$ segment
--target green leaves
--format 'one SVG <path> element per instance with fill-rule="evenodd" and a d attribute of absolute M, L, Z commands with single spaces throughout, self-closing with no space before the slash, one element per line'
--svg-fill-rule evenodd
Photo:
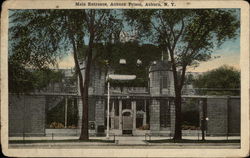
<path fill-rule="evenodd" d="M 58 60 L 67 53 L 72 53 L 73 49 L 75 52 L 75 61 L 77 65 L 79 61 L 87 59 L 87 51 L 91 49 L 93 44 L 89 44 L 90 40 L 95 46 L 99 42 L 106 42 L 111 39 L 113 33 L 118 34 L 122 27 L 122 20 L 118 18 L 114 10 L 101 9 L 71 10 L 43 10 L 36 9 L 32 10 L 10 10 L 10 17 L 9 40 L 9 60 L 15 61 L 24 70 L 28 68 L 42 70 L 56 66 Z M 100 54 L 94 54 L 94 56 L 98 56 Z M 16 73 L 13 73 L 14 76 Z"/>
<path fill-rule="evenodd" d="M 9 92 L 12 93 L 22 93 L 29 92 L 33 90 L 35 86 L 33 82 L 34 80 L 34 76 L 32 76 L 32 73 L 23 67 L 19 64 L 15 62 L 9 61 L 9 65 L 8 63 L 9 69 L 8 73 L 9 81 L 8 80 L 9 88 Z"/>
<path fill-rule="evenodd" d="M 15 10 L 11 15 L 10 20 L 11 18 L 11 26 L 9 30 L 10 51 L 9 52 L 10 56 L 13 60 L 17 60 L 26 67 L 33 68 L 43 68 L 48 67 L 55 64 L 58 56 L 62 55 L 66 51 L 61 45 L 64 38 L 62 28 L 58 23 L 59 18 L 58 14 L 50 10 Z"/>
<path fill-rule="evenodd" d="M 239 95 L 239 91 L 236 90 L 240 88 L 240 71 L 232 67 L 224 65 L 216 69 L 210 71 L 204 74 L 199 76 L 198 78 L 194 80 L 194 86 L 198 88 L 204 88 L 213 89 L 210 91 L 205 91 L 206 94 L 226 95 Z M 223 91 L 223 89 L 232 89 L 232 91 L 228 90 L 230 91 Z M 220 89 L 218 90 L 216 92 L 216 89 Z"/>
<path fill-rule="evenodd" d="M 155 43 L 159 45 L 170 53 L 172 53 L 177 58 L 174 60 L 179 60 L 186 65 L 192 65 L 192 61 L 190 59 L 197 61 L 204 61 L 205 59 L 209 59 L 210 52 L 216 45 L 218 46 L 226 40 L 237 36 L 239 25 L 239 19 L 237 19 L 237 15 L 235 14 L 235 10 L 223 9 L 167 9 L 157 10 L 151 9 L 153 10 L 126 10 L 125 15 L 130 23 L 132 23 L 146 36 L 150 35 L 146 33 L 151 31 L 151 36 L 156 37 Z"/>
<path fill-rule="evenodd" d="M 33 92 L 37 90 L 42 90 L 47 87 L 52 83 L 61 83 L 64 76 L 64 75 L 61 71 L 57 71 L 57 72 L 53 70 L 42 68 L 44 69 L 28 69 L 24 67 L 20 64 L 12 60 L 9 60 L 9 72 L 8 70 L 9 76 L 9 91 L 12 93 L 28 93 Z"/>

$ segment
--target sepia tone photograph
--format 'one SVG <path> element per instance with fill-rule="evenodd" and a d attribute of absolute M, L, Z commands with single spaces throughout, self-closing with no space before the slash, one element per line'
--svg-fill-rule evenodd
<path fill-rule="evenodd" d="M 3 4 L 1 32 L 5 31 L 1 40 L 1 137 L 3 152 L 8 156 L 66 156 L 135 157 L 203 156 L 231 156 L 246 156 L 249 152 L 249 91 L 249 25 L 248 16 L 249 5 L 243 1 L 238 1 L 238 6 L 229 1 L 227 7 L 214 7 L 213 3 L 208 3 L 208 7 L 202 8 L 198 1 L 164 1 L 160 2 L 144 1 L 70 1 L 62 2 L 37 1 L 32 5 L 28 7 L 28 3 L 14 1 Z M 193 154 L 192 148 L 199 152 Z M 172 149 L 174 153 L 167 153 Z M 158 149 L 162 152 L 155 153 Z"/>

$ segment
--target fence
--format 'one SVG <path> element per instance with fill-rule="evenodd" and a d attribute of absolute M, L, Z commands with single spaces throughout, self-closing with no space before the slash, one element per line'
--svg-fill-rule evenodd
<path fill-rule="evenodd" d="M 9 108 L 9 128 L 10 136 L 21 135 L 25 132 L 25 135 L 42 136 L 46 134 L 45 130 L 49 128 L 76 129 L 81 123 L 81 114 L 82 110 L 79 105 L 81 97 L 74 95 L 10 95 Z M 182 124 L 184 129 L 200 129 L 202 120 L 205 120 L 206 124 L 205 128 L 208 135 L 214 135 L 222 133 L 229 136 L 240 133 L 240 97 L 217 97 L 210 97 L 197 98 L 192 98 L 184 97 L 182 107 Z M 133 129 L 141 129 L 145 124 L 150 126 L 148 130 L 152 130 L 161 131 L 162 128 L 169 128 L 170 131 L 174 126 L 174 119 L 175 115 L 171 106 L 173 103 L 173 98 L 163 97 L 137 96 L 133 96 L 121 98 L 113 96 L 112 95 L 111 100 L 116 100 L 118 104 L 111 102 L 112 106 L 110 106 L 111 117 L 115 117 L 119 116 L 120 110 L 120 103 L 122 103 L 121 110 L 131 109 L 133 107 L 133 110 L 137 112 L 136 115 L 132 115 L 133 119 Z M 99 97 L 103 100 L 97 104 L 98 97 L 93 96 L 89 98 L 89 129 L 96 131 L 98 121 L 102 123 L 102 126 L 106 124 L 106 119 L 105 96 Z M 204 111 L 199 100 L 205 100 L 207 104 Z M 121 130 L 122 128 L 111 125 L 109 126 Z M 100 111 L 103 115 L 98 115 Z M 133 106 L 131 105 L 133 101 Z"/>
<path fill-rule="evenodd" d="M 228 141 L 233 140 L 240 140 L 240 133 L 228 133 L 227 135 L 220 133 L 215 133 L 216 136 L 211 136 L 205 135 L 204 140 L 212 140 L 217 141 L 224 140 Z M 174 138 L 174 134 L 172 133 L 170 133 L 166 136 L 158 136 L 161 134 L 155 134 L 157 133 L 151 134 L 146 133 L 144 137 L 145 137 L 145 141 L 157 140 L 161 140 L 168 139 L 170 140 Z M 202 133 L 203 132 L 199 131 L 195 134 L 191 136 L 182 136 L 182 139 L 185 140 L 193 140 L 202 141 Z"/>

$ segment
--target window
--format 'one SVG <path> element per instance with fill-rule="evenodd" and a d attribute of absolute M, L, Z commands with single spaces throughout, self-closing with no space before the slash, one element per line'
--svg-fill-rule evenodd
<path fill-rule="evenodd" d="M 167 74 L 165 72 L 162 77 L 162 88 L 168 88 L 168 81 Z"/>
<path fill-rule="evenodd" d="M 122 107 L 123 111 L 125 109 L 131 109 L 131 100 L 122 100 Z"/>

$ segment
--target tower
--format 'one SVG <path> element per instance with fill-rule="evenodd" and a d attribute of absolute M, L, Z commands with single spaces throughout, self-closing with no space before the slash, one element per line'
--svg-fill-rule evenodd
<path fill-rule="evenodd" d="M 158 134 L 160 130 L 171 130 L 168 128 L 172 125 L 171 116 L 174 116 L 174 114 L 171 114 L 171 108 L 172 102 L 171 97 L 175 96 L 174 95 L 174 88 L 173 73 L 171 69 L 171 65 L 169 61 L 166 61 L 162 60 L 160 61 L 155 61 L 150 67 L 149 72 L 149 76 L 150 84 L 149 86 L 151 99 L 150 110 L 150 129 L 152 134 Z"/>

